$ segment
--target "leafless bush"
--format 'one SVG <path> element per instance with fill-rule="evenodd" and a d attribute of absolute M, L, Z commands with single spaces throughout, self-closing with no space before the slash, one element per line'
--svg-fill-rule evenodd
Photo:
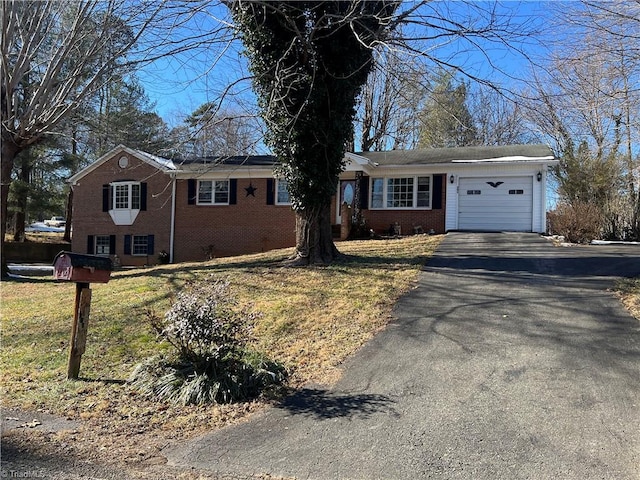
<path fill-rule="evenodd" d="M 553 211 L 548 214 L 550 233 L 564 236 L 566 241 L 574 243 L 588 243 L 592 240 L 601 236 L 602 226 L 602 214 L 597 206 L 584 202 L 576 202 L 572 204 L 561 204 Z"/>

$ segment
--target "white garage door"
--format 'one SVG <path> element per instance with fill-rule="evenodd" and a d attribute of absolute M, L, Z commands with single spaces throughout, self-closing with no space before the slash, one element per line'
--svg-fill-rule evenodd
<path fill-rule="evenodd" d="M 462 177 L 459 181 L 459 206 L 458 229 L 463 230 L 488 231 L 532 231 L 532 177 L 466 178 Z"/>

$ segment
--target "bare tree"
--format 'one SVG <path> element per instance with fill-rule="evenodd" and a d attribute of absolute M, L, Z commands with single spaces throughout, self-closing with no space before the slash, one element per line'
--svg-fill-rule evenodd
<path fill-rule="evenodd" d="M 535 100 L 528 105 L 528 115 L 546 138 L 552 139 L 561 161 L 555 172 L 560 188 L 561 197 L 568 202 L 586 201 L 600 205 L 603 219 L 602 230 L 606 237 L 640 238 L 640 197 L 635 173 L 640 167 L 636 152 L 640 142 L 640 127 L 638 113 L 640 102 L 640 59 L 638 45 L 640 30 L 640 2 L 597 2 L 583 1 L 559 12 L 557 29 L 562 37 L 550 59 L 547 70 L 554 73 L 537 75 L 533 96 Z"/>
<path fill-rule="evenodd" d="M 381 151 L 387 149 L 409 149 L 417 146 L 417 133 L 419 129 L 418 113 L 422 110 L 428 91 L 424 84 L 427 74 L 423 63 L 408 55 L 403 55 L 400 51 L 384 48 L 376 53 L 376 63 L 364 86 L 360 97 L 356 123 L 360 128 L 360 147 L 362 151 Z"/>
<path fill-rule="evenodd" d="M 184 119 L 184 124 L 173 129 L 172 133 L 173 149 L 178 156 L 189 157 L 248 155 L 255 153 L 262 136 L 256 116 L 249 113 L 221 109 L 219 104 L 212 102 L 207 102 L 199 107 Z"/>
<path fill-rule="evenodd" d="M 2 35 L 0 39 L 2 143 L 1 194 L 1 239 L 3 243 L 6 228 L 8 191 L 14 160 L 17 154 L 48 136 L 60 134 L 62 124 L 114 75 L 118 75 L 134 66 L 186 49 L 203 40 L 203 33 L 188 33 L 183 27 L 207 2 L 179 2 L 148 0 L 133 2 L 122 2 L 118 0 L 84 0 L 71 2 L 7 0 L 0 3 L 0 20 L 2 24 Z M 227 26 L 218 26 L 219 30 L 206 32 L 209 39 L 227 33 Z M 2 258 L 2 273 L 7 272 Z"/>
<path fill-rule="evenodd" d="M 476 142 L 481 145 L 506 145 L 531 142 L 531 138 L 524 123 L 522 107 L 519 103 L 493 88 L 481 84 L 477 84 L 470 90 L 468 104 L 476 132 Z"/>

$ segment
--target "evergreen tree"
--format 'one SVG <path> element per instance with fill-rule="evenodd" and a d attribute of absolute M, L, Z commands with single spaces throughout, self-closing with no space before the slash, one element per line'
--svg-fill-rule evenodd
<path fill-rule="evenodd" d="M 157 155 L 169 147 L 169 129 L 161 117 L 154 111 L 155 105 L 149 99 L 140 83 L 132 74 L 127 78 L 114 78 L 98 92 L 94 100 L 95 109 L 89 115 L 87 122 L 92 134 L 87 140 L 89 144 L 89 148 L 95 156 L 100 156 L 120 144 Z"/>
<path fill-rule="evenodd" d="M 466 83 L 456 81 L 455 75 L 451 72 L 446 70 L 440 70 L 435 74 L 433 79 L 430 83 L 431 92 L 424 108 L 420 115 L 421 127 L 419 147 L 426 148 L 459 147 L 477 144 L 477 135 L 471 114 L 466 104 L 468 87 Z"/>

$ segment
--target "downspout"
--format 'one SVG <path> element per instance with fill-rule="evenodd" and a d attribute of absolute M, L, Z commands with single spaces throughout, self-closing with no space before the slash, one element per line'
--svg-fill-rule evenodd
<path fill-rule="evenodd" d="M 172 187 L 171 210 L 170 235 L 170 255 L 169 262 L 172 263 L 174 262 L 174 251 L 175 229 L 175 220 L 176 198 L 176 178 L 175 174 L 172 174 Z"/>
<path fill-rule="evenodd" d="M 542 202 L 542 224 L 541 226 L 542 234 L 548 234 L 547 221 L 547 178 L 548 164 L 542 164 L 540 168 L 540 172 L 542 172 L 541 190 Z"/>

